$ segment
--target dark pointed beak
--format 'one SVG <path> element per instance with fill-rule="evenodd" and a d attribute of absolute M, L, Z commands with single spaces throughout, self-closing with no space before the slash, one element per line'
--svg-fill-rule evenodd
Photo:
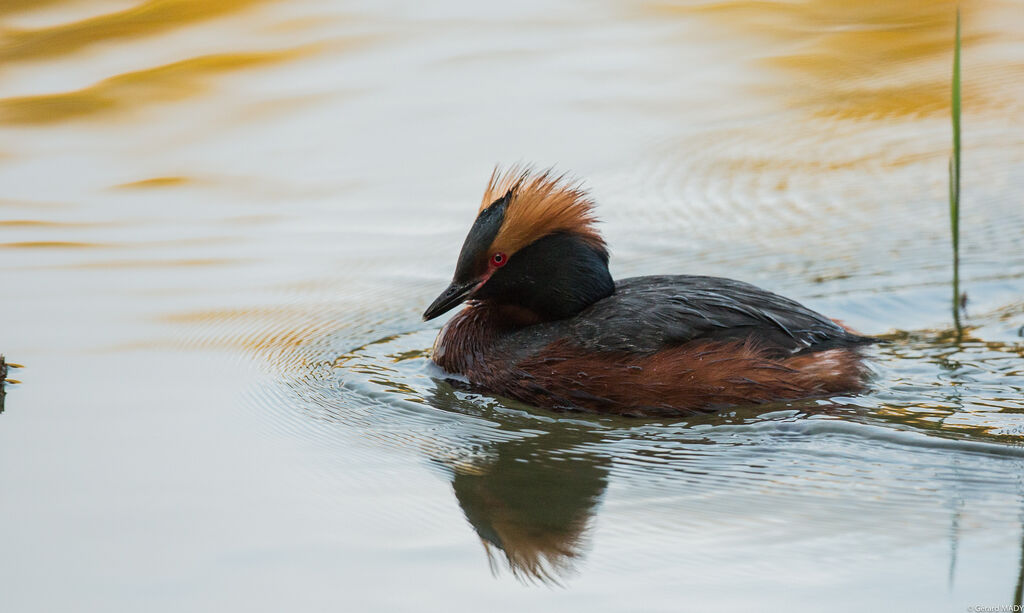
<path fill-rule="evenodd" d="M 445 291 L 441 293 L 423 314 L 423 320 L 428 321 L 441 315 L 458 305 L 467 299 L 477 284 L 476 280 L 465 283 L 459 283 L 453 281 Z"/>

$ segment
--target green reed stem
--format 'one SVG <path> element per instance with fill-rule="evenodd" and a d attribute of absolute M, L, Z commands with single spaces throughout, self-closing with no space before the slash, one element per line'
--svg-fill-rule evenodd
<path fill-rule="evenodd" d="M 952 305 L 954 322 L 958 335 L 962 333 L 960 317 L 961 294 L 959 284 L 959 219 L 960 197 L 961 143 L 961 27 L 960 10 L 958 6 L 956 21 L 956 31 L 952 83 L 952 106 L 953 152 L 949 165 L 949 182 L 950 216 L 953 254 Z"/>

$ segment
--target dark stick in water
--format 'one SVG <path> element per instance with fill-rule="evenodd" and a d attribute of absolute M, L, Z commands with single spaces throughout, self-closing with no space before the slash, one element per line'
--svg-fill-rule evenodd
<path fill-rule="evenodd" d="M 4 409 L 4 401 L 5 393 L 4 386 L 6 381 L 7 371 L 7 365 L 3 355 L 0 355 L 0 413 L 2 413 Z"/>

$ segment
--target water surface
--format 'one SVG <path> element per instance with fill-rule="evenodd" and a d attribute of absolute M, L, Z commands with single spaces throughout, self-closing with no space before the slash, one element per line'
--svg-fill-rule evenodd
<path fill-rule="evenodd" d="M 951 141 L 948 105 L 954 2 L 582 2 L 540 3 L 115 0 L 48 0 L 0 5 L 0 280 L 0 350 L 14 364 L 0 421 L 0 599 L 4 610 L 523 610 L 710 610 L 952 610 L 1020 602 L 1024 571 L 1024 137 L 1024 16 L 1014 2 L 964 2 L 964 121 L 962 285 L 969 295 L 964 336 L 951 331 L 946 167 Z M 568 170 L 585 180 L 599 204 L 616 276 L 680 272 L 736 277 L 790 296 L 887 342 L 871 350 L 872 386 L 866 394 L 747 408 L 676 420 L 644 420 L 549 412 L 483 394 L 443 375 L 427 359 L 439 323 L 421 323 L 422 310 L 445 285 L 493 164 L 519 161 Z"/>

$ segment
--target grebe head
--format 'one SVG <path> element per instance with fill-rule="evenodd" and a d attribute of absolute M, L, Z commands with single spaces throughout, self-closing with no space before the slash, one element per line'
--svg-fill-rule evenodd
<path fill-rule="evenodd" d="M 452 282 L 424 313 L 424 320 L 433 319 L 467 300 L 486 302 L 513 307 L 528 321 L 544 321 L 569 317 L 615 290 L 608 269 L 608 251 L 595 226 L 593 203 L 577 183 L 547 171 L 539 172 L 513 167 L 505 171 L 495 170 L 488 184 L 478 215 L 463 244 Z"/>

